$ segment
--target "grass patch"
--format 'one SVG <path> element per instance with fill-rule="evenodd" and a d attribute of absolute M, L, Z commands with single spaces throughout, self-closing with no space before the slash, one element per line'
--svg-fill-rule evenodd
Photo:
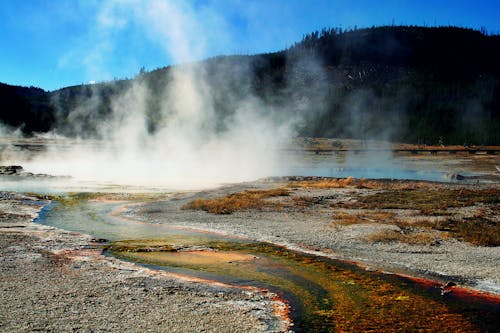
<path fill-rule="evenodd" d="M 161 193 L 122 193 L 82 192 L 70 192 L 65 195 L 59 195 L 41 194 L 29 192 L 28 195 L 35 197 L 38 199 L 56 201 L 66 206 L 70 206 L 91 200 L 106 200 L 129 201 L 143 201 L 141 202 L 159 200 L 169 196 Z"/>
<path fill-rule="evenodd" d="M 330 197 L 326 196 L 293 196 L 291 197 L 292 201 L 292 205 L 288 208 L 302 209 L 324 204 Z"/>
<path fill-rule="evenodd" d="M 418 231 L 406 232 L 391 230 L 387 230 L 372 234 L 366 238 L 367 240 L 373 242 L 383 242 L 381 243 L 399 242 L 414 245 L 430 245 L 436 242 L 439 239 L 435 236 L 428 232 L 422 231 Z"/>
<path fill-rule="evenodd" d="M 408 180 L 395 181 L 367 179 L 362 178 L 360 179 L 351 177 L 343 178 L 315 177 L 294 177 L 299 179 L 293 179 L 288 185 L 288 187 L 295 188 L 326 189 L 352 188 L 363 189 L 383 189 L 404 190 L 420 188 L 428 186 L 427 184 L 416 181 L 406 181 Z"/>
<path fill-rule="evenodd" d="M 196 199 L 181 207 L 181 209 L 203 210 L 209 213 L 216 214 L 230 214 L 237 211 L 252 209 L 263 209 L 267 207 L 271 207 L 275 208 L 281 206 L 279 203 L 266 201 L 266 198 L 282 196 L 288 196 L 290 193 L 289 189 L 281 188 L 276 189 L 262 190 L 250 190 L 231 194 L 225 197 L 214 198 L 210 199 Z"/>
<path fill-rule="evenodd" d="M 177 252 L 177 250 L 172 246 L 168 244 L 162 245 L 147 245 L 127 244 L 116 242 L 106 247 L 106 250 L 113 252 L 130 252 L 134 253 L 145 252 Z"/>
<path fill-rule="evenodd" d="M 341 225 L 348 225 L 368 223 L 382 223 L 387 224 L 393 222 L 394 217 L 396 214 L 392 212 L 380 211 L 365 211 L 352 213 L 341 212 L 334 215 L 334 223 Z"/>
<path fill-rule="evenodd" d="M 368 185 L 373 185 L 372 182 L 364 179 L 358 179 L 351 177 L 345 178 L 323 178 L 307 180 L 297 181 L 289 184 L 288 187 L 299 188 L 326 189 L 347 188 L 372 188 Z"/>
<path fill-rule="evenodd" d="M 413 189 L 402 191 L 394 190 L 359 197 L 357 202 L 348 203 L 348 208 L 379 209 L 406 209 L 419 210 L 424 214 L 431 215 L 437 211 L 441 211 L 454 207 L 464 207 L 471 206 L 477 203 L 490 204 L 500 204 L 500 190 L 496 189 L 475 190 L 465 189 L 447 189 L 435 190 Z"/>
<path fill-rule="evenodd" d="M 447 232 L 455 238 L 468 242 L 475 245 L 486 246 L 500 246 L 500 223 L 481 217 L 470 217 L 472 218 L 454 219 L 450 219 L 434 221 L 423 221 L 418 223 L 418 226 L 429 228 L 436 230 Z"/>
<path fill-rule="evenodd" d="M 418 210 L 425 217 L 440 215 L 449 217 L 443 219 L 429 218 L 419 221 L 408 223 L 403 220 L 391 221 L 400 228 L 402 232 L 388 231 L 378 234 L 372 235 L 369 240 L 391 242 L 398 241 L 411 244 L 425 244 L 432 239 L 425 235 L 425 229 L 445 232 L 448 236 L 480 246 L 500 246 L 500 223 L 499 223 L 480 215 L 468 218 L 454 217 L 449 208 L 471 207 L 479 203 L 490 207 L 494 210 L 498 210 L 498 206 L 500 202 L 500 189 L 483 189 L 479 190 L 467 189 L 422 189 L 416 188 L 405 190 L 391 190 L 379 193 L 358 197 L 358 201 L 348 203 L 343 207 L 362 209 L 391 209 Z M 345 224 L 364 223 L 362 216 L 358 217 L 343 217 L 340 222 Z"/>
<path fill-rule="evenodd" d="M 47 200 L 56 201 L 66 206 L 70 206 L 74 205 L 103 196 L 103 193 L 95 192 L 71 192 L 66 195 L 53 195 L 45 194 L 29 193 L 27 194 L 42 200 Z"/>
<path fill-rule="evenodd" d="M 305 208 L 310 207 L 314 205 L 319 203 L 317 199 L 316 201 L 316 198 L 312 196 L 294 196 L 296 197 L 292 197 L 294 207 L 297 208 Z"/>
<path fill-rule="evenodd" d="M 426 219 L 419 221 L 410 223 L 402 221 L 395 221 L 393 224 L 399 227 L 400 231 L 389 230 L 369 236 L 367 239 L 373 242 L 394 242 L 398 241 L 410 244 L 430 244 L 437 239 L 429 234 L 428 230 L 441 231 L 441 238 L 446 238 L 451 237 L 480 246 L 500 246 L 500 223 L 491 220 L 483 217 L 471 217 L 469 218 L 448 218 L 444 220 L 440 219 Z"/>

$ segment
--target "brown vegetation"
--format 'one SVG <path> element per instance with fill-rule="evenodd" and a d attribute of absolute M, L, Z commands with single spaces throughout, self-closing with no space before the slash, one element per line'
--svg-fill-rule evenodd
<path fill-rule="evenodd" d="M 334 224 L 347 225 L 367 223 L 387 223 L 394 222 L 393 218 L 396 214 L 392 212 L 382 211 L 363 211 L 361 212 L 350 213 L 344 212 L 337 212 L 334 216 Z"/>
<path fill-rule="evenodd" d="M 443 221 L 441 220 L 429 220 L 418 223 L 418 226 L 446 232 L 454 237 L 476 245 L 487 246 L 500 246 L 500 223 L 481 217 L 474 217 L 470 218 L 449 218 Z"/>
<path fill-rule="evenodd" d="M 300 188 L 315 188 L 320 189 L 341 188 L 350 187 L 355 185 L 355 183 L 361 181 L 348 176 L 347 178 L 324 178 L 312 180 L 307 180 L 294 182 L 289 184 L 289 187 Z"/>
<path fill-rule="evenodd" d="M 435 244 L 438 239 L 438 237 L 428 232 L 424 231 L 414 231 L 408 232 L 392 230 L 385 230 L 380 232 L 369 235 L 366 239 L 372 242 L 382 242 L 386 243 L 391 242 L 398 242 L 415 245 L 430 245 Z"/>
<path fill-rule="evenodd" d="M 324 189 L 347 188 L 374 188 L 376 182 L 370 181 L 363 179 L 357 179 L 350 177 L 345 178 L 322 178 L 292 182 L 287 186 L 294 188 L 303 188 Z"/>
<path fill-rule="evenodd" d="M 385 231 L 366 238 L 374 242 L 391 242 L 398 241 L 411 244 L 432 244 L 438 238 L 453 237 L 476 245 L 487 246 L 500 246 L 500 223 L 490 216 L 492 212 L 498 211 L 500 200 L 500 190 L 495 188 L 483 189 L 469 189 L 445 188 L 435 184 L 391 182 L 389 190 L 363 195 L 363 192 L 353 192 L 354 198 L 347 202 L 337 202 L 331 207 L 343 209 L 334 212 L 332 224 L 336 226 L 369 223 L 389 224 L 399 227 L 399 231 Z M 298 195 L 291 196 L 291 188 L 326 189 L 370 187 L 371 188 L 382 188 L 388 185 L 382 181 L 368 181 L 349 177 L 344 179 L 325 178 L 298 180 L 289 184 L 287 188 L 280 188 L 265 190 L 250 190 L 231 194 L 223 197 L 204 199 L 195 199 L 181 208 L 201 210 L 214 214 L 230 214 L 234 212 L 251 209 L 264 210 L 299 209 L 297 210 L 314 209 L 320 205 L 329 205 L 330 196 Z M 472 207 L 478 204 L 484 205 L 485 209 L 472 217 L 462 217 L 450 208 Z M 408 210 L 419 211 L 418 220 L 406 218 Z M 290 196 L 290 200 L 272 201 L 265 199 L 279 196 Z"/>
<path fill-rule="evenodd" d="M 328 189 L 346 188 L 365 189 L 396 190 L 406 190 L 422 188 L 428 188 L 430 184 L 423 185 L 423 182 L 403 180 L 387 180 L 381 179 L 377 180 L 371 179 L 370 180 L 361 178 L 361 179 L 351 177 L 343 178 L 317 177 L 293 177 L 291 182 L 287 186 L 293 188 Z M 437 187 L 437 185 L 431 185 Z"/>
<path fill-rule="evenodd" d="M 295 196 L 293 197 L 292 198 L 293 204 L 293 208 L 295 208 L 299 209 L 304 208 L 311 207 L 319 203 L 317 197 L 311 196 Z"/>
<path fill-rule="evenodd" d="M 472 206 L 477 203 L 492 204 L 496 205 L 500 203 L 500 189 L 490 189 L 479 190 L 463 189 L 442 189 L 438 190 L 420 189 L 412 189 L 404 191 L 400 191 L 392 190 L 360 197 L 358 198 L 357 202 L 348 203 L 349 208 L 355 208 L 372 209 L 376 208 L 383 209 L 406 209 L 419 210 L 423 213 L 429 215 L 436 211 L 445 210 L 449 208 Z"/>
<path fill-rule="evenodd" d="M 230 214 L 237 211 L 252 209 L 262 209 L 266 207 L 272 207 L 276 208 L 281 206 L 279 203 L 266 201 L 266 198 L 281 196 L 289 196 L 289 189 L 281 188 L 265 190 L 250 190 L 231 194 L 225 197 L 206 199 L 196 199 L 183 206 L 182 209 L 187 209 L 202 210 L 214 214 Z"/>
<path fill-rule="evenodd" d="M 475 245 L 484 246 L 500 246 L 500 223 L 494 221 L 483 217 L 476 217 L 466 218 L 455 217 L 451 218 L 441 219 L 429 218 L 414 222 L 407 222 L 404 220 L 393 220 L 391 224 L 398 226 L 400 230 L 397 231 L 391 230 L 371 235 L 367 239 L 374 242 L 389 242 L 398 241 L 410 244 L 429 244 L 434 242 L 437 238 L 429 233 L 430 230 L 439 231 L 439 237 L 444 238 L 451 237 L 468 242 Z M 352 223 L 364 223 L 359 221 L 355 221 Z"/>
<path fill-rule="evenodd" d="M 350 213 L 346 212 L 336 213 L 333 221 L 335 225 L 348 225 L 366 223 L 370 222 L 395 225 L 399 227 L 400 231 L 385 231 L 368 237 L 369 241 L 391 242 L 398 241 L 413 244 L 426 244 L 431 243 L 436 240 L 430 236 L 429 230 L 441 231 L 441 237 L 451 237 L 481 246 L 500 246 L 500 224 L 495 219 L 488 216 L 487 209 L 471 217 L 457 216 L 451 208 L 471 207 L 480 204 L 491 208 L 491 212 L 498 211 L 500 200 L 500 190 L 494 188 L 478 190 L 468 189 L 434 189 L 416 188 L 406 190 L 391 190 L 358 197 L 353 201 L 341 204 L 343 208 L 358 209 L 374 209 L 375 211 L 366 211 Z M 396 212 L 376 211 L 377 209 L 391 210 L 389 209 L 417 210 L 421 216 L 420 220 L 410 222 L 403 215 Z M 338 203 L 332 206 L 338 208 Z M 431 218 L 438 215 L 440 218 Z"/>
<path fill-rule="evenodd" d="M 125 244 L 121 242 L 116 242 L 105 248 L 109 251 L 116 252 L 178 252 L 175 248 L 168 244 L 162 245 L 145 245 L 141 246 L 136 244 Z"/>

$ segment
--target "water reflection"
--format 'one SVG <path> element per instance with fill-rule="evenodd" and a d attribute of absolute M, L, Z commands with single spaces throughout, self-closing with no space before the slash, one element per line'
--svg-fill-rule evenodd
<path fill-rule="evenodd" d="M 374 154 L 375 153 L 367 154 L 363 153 L 355 154 L 334 154 L 316 155 L 312 153 L 303 153 L 294 158 L 289 170 L 289 175 L 333 177 L 342 178 L 348 177 L 382 179 L 380 178 L 393 179 L 424 180 L 445 182 L 450 180 L 446 175 L 452 173 L 459 173 L 463 175 L 471 175 L 474 171 L 470 164 L 471 160 L 467 157 L 455 157 L 451 159 L 442 157 L 428 156 L 394 155 L 386 153 Z"/>

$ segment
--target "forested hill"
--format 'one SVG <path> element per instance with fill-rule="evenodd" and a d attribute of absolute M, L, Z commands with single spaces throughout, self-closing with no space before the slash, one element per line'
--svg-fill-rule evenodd
<path fill-rule="evenodd" d="M 469 29 L 450 27 L 435 28 L 403 26 L 388 26 L 353 30 L 327 29 L 309 34 L 290 48 L 281 52 L 248 56 L 220 56 L 192 65 L 203 68 L 203 74 L 212 94 L 211 99 L 218 117 L 220 130 L 224 131 L 224 120 L 234 112 L 235 105 L 249 95 L 258 97 L 264 107 L 279 113 L 284 118 L 299 115 L 298 135 L 309 136 L 387 139 L 397 141 L 417 143 L 476 144 L 500 144 L 500 43 L 500 36 Z M 80 128 L 88 128 L 92 134 L 93 119 L 105 119 L 110 113 L 113 100 L 125 92 L 134 83 L 140 83 L 147 87 L 148 94 L 146 100 L 149 128 L 153 132 L 170 106 L 163 93 L 172 80 L 172 66 L 148 72 L 142 72 L 133 79 L 70 87 L 48 93 L 40 89 L 0 85 L 0 119 L 12 127 L 22 126 L 23 132 L 44 131 L 54 128 L 62 134 L 73 135 Z"/>
<path fill-rule="evenodd" d="M 51 103 L 51 97 L 49 93 L 39 88 L 33 87 L 22 87 L 9 85 L 0 83 L 0 124 L 5 124 L 17 128 L 21 126 L 24 133 L 31 133 L 32 131 L 43 132 L 50 130 L 54 123 L 54 109 Z"/>

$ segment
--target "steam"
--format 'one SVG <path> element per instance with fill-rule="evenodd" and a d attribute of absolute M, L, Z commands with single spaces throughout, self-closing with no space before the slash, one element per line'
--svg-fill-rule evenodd
<path fill-rule="evenodd" d="M 235 107 L 234 114 L 227 125 L 227 131 L 219 132 L 215 128 L 216 117 L 211 98 L 210 87 L 204 84 L 201 73 L 191 70 L 176 70 L 174 82 L 165 89 L 164 98 L 172 102 L 169 109 L 162 110 L 166 123 L 152 134 L 147 127 L 146 99 L 150 93 L 144 85 L 139 82 L 135 83 L 121 96 L 113 101 L 113 115 L 109 121 L 96 124 L 102 140 L 93 145 L 84 141 L 65 150 L 53 149 L 29 162 L 27 166 L 32 172 L 65 175 L 71 175 L 77 179 L 129 185 L 160 186 L 179 188 L 203 187 L 228 182 L 235 182 L 254 179 L 279 173 L 280 159 L 277 153 L 277 145 L 291 135 L 291 124 L 276 124 L 272 118 L 261 114 L 258 110 L 265 107 L 257 99 L 250 97 L 239 102 Z"/>
<path fill-rule="evenodd" d="M 210 5 L 194 8 L 186 2 L 174 1 L 161 1 L 111 0 L 102 4 L 93 21 L 94 26 L 85 40 L 73 50 L 62 56 L 59 63 L 79 63 L 86 71 L 90 82 L 97 73 L 109 73 L 105 61 L 117 46 L 113 37 L 116 32 L 137 29 L 145 34 L 141 37 L 152 41 L 165 52 L 165 63 L 174 62 L 165 79 L 155 81 L 154 87 L 140 74 L 117 94 L 111 94 L 111 115 L 100 114 L 101 85 L 93 84 L 85 87 L 90 93 L 72 109 L 59 112 L 58 127 L 52 132 L 44 135 L 43 139 L 52 143 L 43 154 L 2 156 L 2 163 L 22 164 L 30 173 L 70 176 L 75 180 L 109 184 L 156 187 L 174 189 L 201 188 L 225 183 L 246 181 L 269 176 L 294 174 L 294 161 L 279 150 L 284 146 L 291 143 L 296 135 L 297 124 L 307 125 L 308 120 L 327 119 L 328 102 L 347 92 L 329 84 L 329 75 L 337 75 L 340 83 L 346 76 L 353 81 L 354 73 L 329 72 L 314 54 L 300 50 L 290 51 L 284 81 L 288 84 L 277 93 L 253 93 L 251 78 L 255 76 L 255 71 L 247 61 L 225 61 L 212 68 L 209 61 L 197 62 L 223 43 L 231 43 L 232 36 L 224 19 Z M 368 89 L 358 89 L 348 93 L 345 103 L 337 108 L 340 116 L 332 132 L 342 128 L 348 136 L 360 138 L 367 144 L 369 139 L 387 140 L 405 119 L 398 119 L 406 105 L 391 105 L 391 99 L 386 100 Z M 394 162 L 390 153 L 382 154 L 348 155 L 343 162 L 327 161 L 325 167 L 331 169 L 335 162 L 343 168 L 386 167 Z M 151 114 L 151 101 L 158 101 L 159 105 L 154 104 L 154 115 Z M 226 104 L 221 118 L 221 99 Z M 379 110 L 383 117 L 375 115 L 370 110 Z M 387 109 L 395 116 L 387 120 Z M 322 126 L 321 122 L 314 121 L 315 126 Z M 333 132 L 328 134 L 334 138 L 338 133 Z M 224 84 L 214 87 L 214 82 Z"/>
<path fill-rule="evenodd" d="M 0 123 L 0 138 L 13 136 L 14 132 L 11 128 L 7 126 Z"/>
<path fill-rule="evenodd" d="M 243 97 L 227 96 L 232 115 L 226 118 L 223 131 L 217 129 L 217 118 L 211 86 L 206 82 L 204 63 L 189 63 L 191 59 L 201 57 L 206 43 L 203 34 L 204 28 L 199 25 L 192 9 L 188 5 L 175 1 L 150 1 L 144 6 L 139 6 L 142 2 L 129 1 L 124 4 L 116 2 L 107 3 L 98 16 L 99 30 L 118 29 L 128 24 L 127 18 L 137 24 L 148 24 L 148 37 L 158 40 L 167 53 L 180 65 L 171 67 L 171 81 L 163 87 L 159 118 L 155 124 L 157 130 L 151 131 L 148 127 L 148 101 L 153 93 L 144 80 L 136 79 L 126 91 L 112 100 L 112 115 L 104 120 L 98 117 L 89 120 L 89 115 L 94 115 L 98 97 L 94 97 L 70 111 L 67 119 L 78 137 L 87 138 L 89 126 L 94 128 L 100 140 L 80 140 L 69 146 L 50 146 L 47 152 L 24 162 L 24 167 L 32 172 L 56 175 L 70 175 L 76 180 L 125 185 L 158 186 L 173 188 L 196 188 L 210 186 L 226 182 L 239 182 L 283 173 L 283 161 L 277 152 L 280 145 L 291 137 L 294 120 L 283 121 L 275 119 L 273 110 L 252 94 Z M 102 59 L 101 48 L 96 49 L 84 59 Z M 209 14 L 211 24 L 220 20 L 213 12 Z M 137 14 L 128 18 L 117 17 L 125 12 Z M 91 71 L 95 71 L 95 64 L 91 64 Z M 217 28 L 210 31 L 221 31 Z"/>

